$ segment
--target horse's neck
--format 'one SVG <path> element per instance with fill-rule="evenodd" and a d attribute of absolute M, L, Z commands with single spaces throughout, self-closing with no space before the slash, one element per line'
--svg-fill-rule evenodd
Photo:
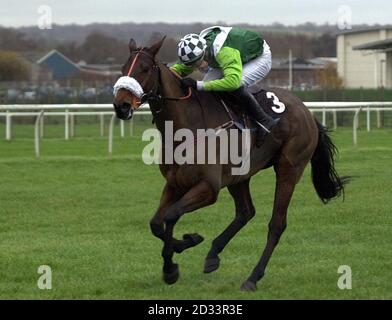
<path fill-rule="evenodd" d="M 189 122 L 187 114 L 191 98 L 190 99 L 177 101 L 171 101 L 169 100 L 165 101 L 162 107 L 162 110 L 157 120 L 157 126 L 160 131 L 164 126 L 165 121 L 172 121 L 174 129 L 187 128 L 191 126 Z M 181 97 L 185 95 L 178 81 L 169 69 L 169 68 L 159 62 L 160 76 L 161 94 L 165 97 Z"/>

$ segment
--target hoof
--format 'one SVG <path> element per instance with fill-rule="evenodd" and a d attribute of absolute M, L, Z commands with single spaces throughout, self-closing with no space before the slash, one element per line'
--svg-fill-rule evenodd
<path fill-rule="evenodd" d="M 204 273 L 210 273 L 218 269 L 220 265 L 220 261 L 219 257 L 215 258 L 207 258 L 205 261 L 204 269 Z"/>
<path fill-rule="evenodd" d="M 173 270 L 172 271 L 167 273 L 165 272 L 163 272 L 163 279 L 165 283 L 170 285 L 176 283 L 179 277 L 179 269 L 178 264 L 174 264 Z"/>
<path fill-rule="evenodd" d="M 199 244 L 204 241 L 204 238 L 200 235 L 196 233 L 192 234 L 184 234 L 183 236 L 183 240 L 185 241 L 189 241 L 189 247 L 193 247 Z"/>
<path fill-rule="evenodd" d="M 204 241 L 204 238 L 200 235 L 196 233 L 194 234 L 184 234 L 183 236 L 183 240 L 181 241 L 177 241 L 177 243 L 175 243 L 173 248 L 176 253 L 181 253 L 185 250 L 193 247 L 198 245 L 199 244 Z"/>
<path fill-rule="evenodd" d="M 250 292 L 255 292 L 257 289 L 256 284 L 248 280 L 244 282 L 241 287 L 241 291 Z"/>

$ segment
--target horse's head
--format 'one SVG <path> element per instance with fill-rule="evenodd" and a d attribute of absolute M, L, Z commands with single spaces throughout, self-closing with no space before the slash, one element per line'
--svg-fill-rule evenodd
<path fill-rule="evenodd" d="M 114 86 L 114 97 L 113 104 L 117 117 L 123 120 L 128 120 L 132 118 L 133 112 L 135 110 L 141 105 L 143 94 L 157 90 L 159 79 L 159 70 L 155 60 L 155 57 L 162 45 L 165 38 L 166 37 L 149 47 L 138 48 L 135 41 L 132 38 L 129 43 L 130 56 L 122 68 L 122 77 L 119 78 Z"/>

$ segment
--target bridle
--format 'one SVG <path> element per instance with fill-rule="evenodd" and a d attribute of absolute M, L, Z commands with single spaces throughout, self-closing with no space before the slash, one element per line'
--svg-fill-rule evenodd
<path fill-rule="evenodd" d="M 149 53 L 142 49 L 136 50 L 131 52 L 136 55 L 127 73 L 127 77 L 131 77 L 132 72 L 140 55 L 142 54 L 152 60 L 153 64 L 152 69 L 155 73 L 155 82 L 151 90 L 147 93 L 143 93 L 140 99 L 140 105 L 147 103 L 157 105 L 161 105 L 161 108 L 157 111 L 153 112 L 157 115 L 162 111 L 163 107 L 162 102 L 166 100 L 173 101 L 178 101 L 185 100 L 191 97 L 192 93 L 192 89 L 189 87 L 188 89 L 189 91 L 187 95 L 180 97 L 169 97 L 163 96 L 159 93 L 160 91 L 160 69 L 156 62 L 155 57 Z M 182 78 L 178 74 L 171 70 L 172 74 L 178 78 Z M 142 83 L 141 86 L 145 85 L 145 83 Z M 147 81 L 150 77 L 146 77 Z"/>
<path fill-rule="evenodd" d="M 154 56 L 147 52 L 142 49 L 138 50 L 136 50 L 131 53 L 137 54 L 136 55 L 127 73 L 127 76 L 130 77 L 138 59 L 141 54 L 145 55 L 147 57 L 153 61 L 153 65 L 152 68 L 155 72 L 156 76 L 155 77 L 155 82 L 152 88 L 149 93 L 144 93 L 140 98 L 140 105 L 149 101 L 146 99 L 148 96 L 157 94 L 157 93 L 159 89 L 159 82 L 160 78 L 159 74 L 160 74 L 158 65 L 156 63 Z M 141 86 L 145 85 L 144 81 L 142 81 Z M 149 77 L 146 77 L 146 78 L 148 82 Z"/>

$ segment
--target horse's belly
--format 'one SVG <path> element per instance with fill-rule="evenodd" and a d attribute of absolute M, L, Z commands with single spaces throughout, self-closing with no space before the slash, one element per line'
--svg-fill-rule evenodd
<path fill-rule="evenodd" d="M 191 164 L 187 165 L 173 166 L 164 171 L 164 175 L 168 184 L 179 191 L 180 193 L 184 193 L 203 180 L 208 181 L 213 188 L 220 189 L 221 180 L 222 166 L 218 164 L 214 165 L 200 165 Z"/>
<path fill-rule="evenodd" d="M 197 165 L 183 165 L 179 166 L 174 166 L 167 171 L 165 175 L 168 184 L 173 187 L 180 190 L 186 190 L 197 184 L 200 180 L 201 175 Z"/>

